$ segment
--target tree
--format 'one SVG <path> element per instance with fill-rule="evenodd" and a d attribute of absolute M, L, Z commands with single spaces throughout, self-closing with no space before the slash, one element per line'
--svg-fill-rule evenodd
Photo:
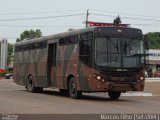
<path fill-rule="evenodd" d="M 160 49 L 160 33 L 158 32 L 150 32 L 146 34 L 148 42 L 149 42 L 149 48 L 152 49 Z"/>
<path fill-rule="evenodd" d="M 7 63 L 8 65 L 12 63 L 11 62 L 13 61 L 13 44 L 8 43 L 8 54 Z"/>
<path fill-rule="evenodd" d="M 20 38 L 17 38 L 16 41 L 19 42 L 25 39 L 30 39 L 40 37 L 42 36 L 42 33 L 40 29 L 36 29 L 35 32 L 32 28 L 31 30 L 26 30 L 22 33 L 20 34 Z"/>

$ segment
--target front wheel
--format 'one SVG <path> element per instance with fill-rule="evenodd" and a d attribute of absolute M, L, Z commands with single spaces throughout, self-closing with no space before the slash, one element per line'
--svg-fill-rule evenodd
<path fill-rule="evenodd" d="M 73 76 L 70 80 L 69 85 L 69 93 L 71 98 L 77 99 L 81 97 L 82 96 L 82 92 L 81 91 L 77 91 L 77 86 L 76 81 L 74 77 Z"/>
<path fill-rule="evenodd" d="M 122 92 L 113 91 L 109 91 L 108 94 L 111 99 L 118 99 L 120 97 L 121 93 Z"/>
<path fill-rule="evenodd" d="M 30 76 L 28 82 L 28 86 L 26 86 L 26 89 L 30 92 L 34 93 L 37 92 L 42 93 L 43 91 L 43 87 L 35 87 L 35 83 L 33 77 L 34 76 Z"/>

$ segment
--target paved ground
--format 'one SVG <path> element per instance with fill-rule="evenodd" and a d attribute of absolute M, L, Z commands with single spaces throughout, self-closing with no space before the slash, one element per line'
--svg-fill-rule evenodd
<path fill-rule="evenodd" d="M 95 93 L 89 94 L 85 93 L 82 98 L 83 99 L 75 100 L 68 97 L 69 96 L 62 95 L 56 90 L 51 90 L 47 89 L 42 93 L 31 93 L 27 92 L 23 86 L 16 85 L 12 80 L 0 80 L 0 114 L 4 114 L 8 113 L 13 114 L 96 114 L 117 113 L 160 113 L 160 97 L 158 94 L 151 96 L 144 97 L 140 96 L 139 97 L 135 96 L 121 96 L 119 100 L 113 101 L 115 100 L 110 100 L 106 93 Z"/>
<path fill-rule="evenodd" d="M 149 92 L 155 95 L 159 95 L 158 94 L 160 95 L 160 78 L 147 78 L 145 84 L 145 92 Z"/>

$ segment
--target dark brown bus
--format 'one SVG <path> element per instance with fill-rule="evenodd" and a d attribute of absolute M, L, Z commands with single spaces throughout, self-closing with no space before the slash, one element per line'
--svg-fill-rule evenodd
<path fill-rule="evenodd" d="M 91 27 L 78 30 L 70 31 L 63 33 L 22 41 L 15 44 L 14 63 L 14 82 L 20 85 L 25 86 L 31 92 L 39 92 L 46 88 L 50 87 L 59 88 L 60 92 L 68 92 L 72 98 L 80 98 L 83 92 L 108 92 L 110 98 L 114 99 L 118 99 L 122 92 L 131 91 L 143 91 L 144 89 L 145 77 L 144 73 L 145 63 L 145 44 L 142 33 L 141 29 L 122 27 Z"/>

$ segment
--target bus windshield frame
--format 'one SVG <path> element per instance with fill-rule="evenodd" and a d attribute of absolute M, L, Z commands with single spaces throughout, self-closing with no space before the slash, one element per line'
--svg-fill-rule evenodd
<path fill-rule="evenodd" d="M 100 34 L 96 34 L 95 41 L 95 65 L 100 68 L 102 68 L 106 70 L 121 69 L 134 69 L 143 68 L 144 66 L 145 61 L 144 48 L 144 41 L 142 37 L 141 38 L 137 29 L 137 34 L 134 33 L 136 33 L 134 29 L 133 36 L 130 32 L 128 37 L 128 31 L 123 33 L 116 32 L 115 35 L 108 35 L 106 31 L 106 34 L 104 31 L 106 30 L 103 30 L 103 34 L 100 30 L 98 33 Z M 118 30 L 119 29 L 115 30 L 118 31 Z M 124 30 L 126 31 L 126 29 Z"/>

